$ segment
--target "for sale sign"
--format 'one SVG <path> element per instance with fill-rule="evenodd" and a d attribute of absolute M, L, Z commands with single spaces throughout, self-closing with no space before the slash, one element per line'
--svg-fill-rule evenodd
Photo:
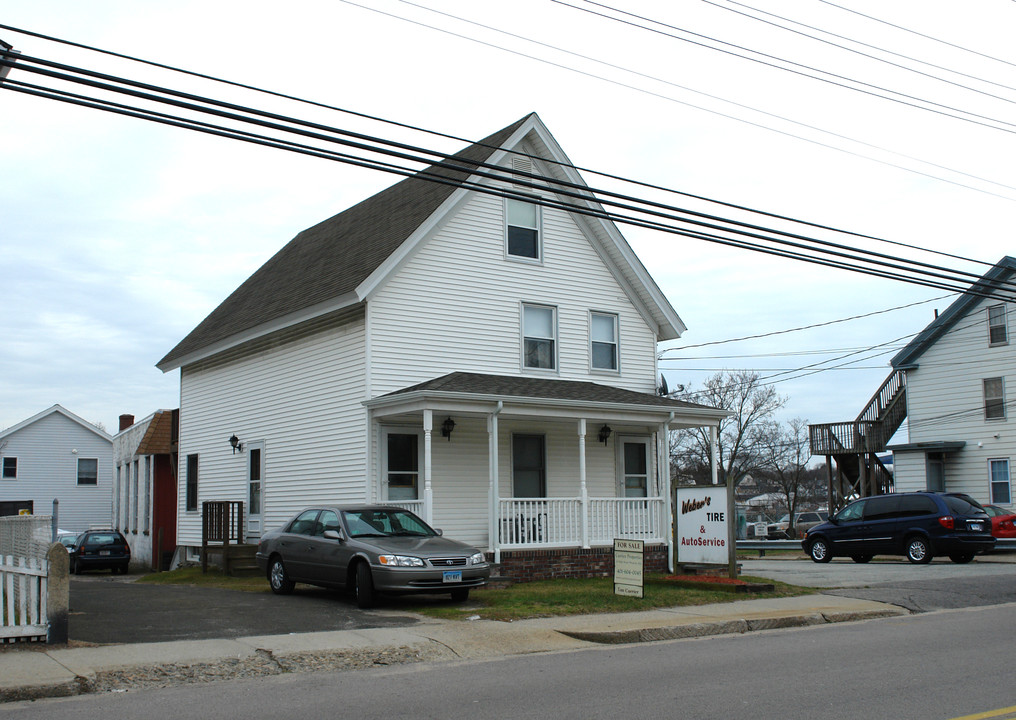
<path fill-rule="evenodd" d="M 614 539 L 614 582 L 615 594 L 640 598 L 644 597 L 644 541 L 640 540 L 620 539 Z"/>
<path fill-rule="evenodd" d="M 689 563 L 727 564 L 729 556 L 729 546 L 727 494 L 725 486 L 677 488 L 677 528 L 678 562 Z"/>

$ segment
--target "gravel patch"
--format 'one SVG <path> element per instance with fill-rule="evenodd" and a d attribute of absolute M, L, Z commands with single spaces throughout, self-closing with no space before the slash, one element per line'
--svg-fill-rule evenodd
<path fill-rule="evenodd" d="M 83 682 L 82 692 L 123 692 L 148 688 L 159 688 L 183 684 L 212 682 L 222 680 L 254 678 L 288 673 L 349 671 L 428 661 L 453 659 L 454 655 L 450 650 L 436 644 L 427 646 L 376 648 L 365 648 L 315 653 L 297 653 L 277 656 L 267 650 L 259 649 L 254 656 L 211 663 L 177 664 L 143 666 L 97 673 L 94 679 Z"/>

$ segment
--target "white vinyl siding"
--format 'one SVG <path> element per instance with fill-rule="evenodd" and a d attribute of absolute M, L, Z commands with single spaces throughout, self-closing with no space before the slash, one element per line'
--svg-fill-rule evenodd
<path fill-rule="evenodd" d="M 194 546 L 201 543 L 200 512 L 185 512 L 186 455 L 199 454 L 198 508 L 206 500 L 244 501 L 246 507 L 248 489 L 246 451 L 234 454 L 227 439 L 234 433 L 244 442 L 264 441 L 265 457 L 262 506 L 264 529 L 276 528 L 304 505 L 365 501 L 366 475 L 364 387 L 364 323 L 361 316 L 351 322 L 224 364 L 181 371 L 179 532 L 178 544 Z"/>
<path fill-rule="evenodd" d="M 945 454 L 945 490 L 968 493 L 980 502 L 989 502 L 989 484 L 985 468 L 989 457 L 1016 456 L 1016 437 L 1001 431 L 1006 421 L 985 420 L 984 378 L 1000 377 L 1004 386 L 1012 386 L 1016 364 L 1016 345 L 1011 343 L 986 350 L 985 339 L 988 301 L 973 308 L 917 359 L 918 369 L 907 371 L 908 443 L 961 441 L 966 443 L 961 451 Z M 897 491 L 924 490 L 924 453 L 897 453 L 894 463 Z M 914 477 L 907 470 L 913 465 Z"/>
<path fill-rule="evenodd" d="M 625 359 L 621 373 L 606 381 L 601 373 L 597 379 L 623 388 L 651 393 L 655 391 L 655 335 L 569 214 L 553 209 L 543 208 L 543 264 L 505 263 L 501 198 L 473 195 L 457 213 L 412 255 L 368 301 L 371 333 L 371 395 L 376 396 L 454 371 L 509 375 L 524 374 L 520 361 L 520 303 L 529 301 L 557 308 L 557 373 L 562 379 L 589 380 L 591 376 L 589 354 L 589 307 L 617 312 L 620 327 L 619 346 Z M 406 362 L 405 348 L 413 347 L 413 362 Z"/>
<path fill-rule="evenodd" d="M 111 512 L 111 489 L 114 471 L 112 460 L 112 441 L 93 432 L 59 412 L 52 412 L 0 439 L 4 456 L 17 457 L 17 479 L 0 482 L 0 501 L 32 501 L 35 514 L 48 515 L 52 513 L 54 499 L 59 500 L 59 522 L 61 530 L 82 531 L 92 525 L 109 523 Z M 94 482 L 79 484 L 79 459 L 95 459 Z M 86 478 L 90 478 L 92 472 L 86 472 Z"/>

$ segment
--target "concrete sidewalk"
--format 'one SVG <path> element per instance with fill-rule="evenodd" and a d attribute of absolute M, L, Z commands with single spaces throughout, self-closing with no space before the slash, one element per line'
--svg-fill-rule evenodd
<path fill-rule="evenodd" d="M 134 668 L 217 663 L 240 660 L 266 654 L 273 658 L 360 649 L 417 648 L 424 650 L 440 646 L 443 656 L 467 659 L 578 649 L 597 643 L 624 643 L 643 642 L 860 620 L 907 614 L 906 610 L 883 603 L 828 595 L 817 594 L 785 598 L 747 600 L 701 606 L 669 608 L 642 612 L 530 619 L 508 623 L 484 620 L 466 621 L 440 621 L 427 618 L 410 627 L 302 633 L 222 639 L 112 645 L 60 649 L 10 648 L 0 652 L 0 701 L 66 696 L 90 692 L 97 673 Z"/>

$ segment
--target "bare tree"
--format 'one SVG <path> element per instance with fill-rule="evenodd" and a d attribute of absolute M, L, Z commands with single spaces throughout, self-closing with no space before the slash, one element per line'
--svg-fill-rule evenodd
<path fill-rule="evenodd" d="M 719 372 L 707 380 L 703 389 L 699 391 L 688 389 L 677 395 L 682 399 L 727 410 L 732 414 L 720 422 L 717 461 L 721 484 L 729 477 L 735 485 L 758 466 L 758 449 L 755 442 L 755 435 L 787 401 L 787 397 L 779 395 L 773 387 L 762 384 L 759 374 L 747 371 Z M 671 444 L 672 463 L 678 483 L 703 480 L 709 477 L 712 458 L 712 451 L 709 428 L 692 428 L 674 431 Z"/>
<path fill-rule="evenodd" d="M 808 421 L 800 418 L 794 418 L 783 424 L 773 421 L 762 422 L 755 436 L 758 468 L 767 480 L 777 487 L 784 497 L 789 516 L 788 537 L 795 537 L 795 520 L 799 504 L 806 494 L 810 493 L 815 474 L 806 467 L 811 457 L 809 438 Z"/>

